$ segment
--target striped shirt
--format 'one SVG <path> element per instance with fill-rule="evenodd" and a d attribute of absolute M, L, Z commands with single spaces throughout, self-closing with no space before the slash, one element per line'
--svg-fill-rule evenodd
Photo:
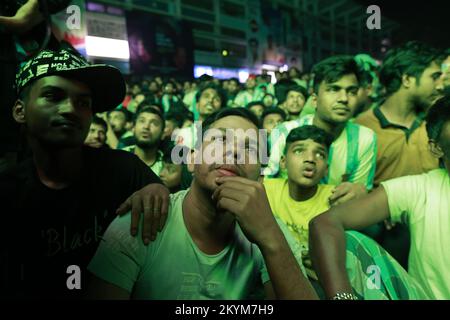
<path fill-rule="evenodd" d="M 328 174 L 321 183 L 337 185 L 345 181 L 364 184 L 368 189 L 372 189 L 375 171 L 376 163 L 377 146 L 376 135 L 371 129 L 348 121 L 343 131 L 330 147 L 328 161 L 329 165 Z M 270 156 L 268 165 L 264 170 L 264 176 L 276 176 L 280 169 L 279 164 L 285 148 L 286 143 L 286 139 L 291 130 L 304 125 L 312 125 L 313 121 L 314 115 L 307 115 L 302 118 L 282 123 L 273 130 L 270 136 Z M 280 172 L 281 176 L 286 176 L 286 173 Z"/>

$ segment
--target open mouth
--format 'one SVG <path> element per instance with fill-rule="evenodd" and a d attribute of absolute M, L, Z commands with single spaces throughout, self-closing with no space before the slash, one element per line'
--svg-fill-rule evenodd
<path fill-rule="evenodd" d="M 302 173 L 304 177 L 309 178 L 313 178 L 316 172 L 315 169 L 311 168 L 306 168 L 302 170 Z"/>

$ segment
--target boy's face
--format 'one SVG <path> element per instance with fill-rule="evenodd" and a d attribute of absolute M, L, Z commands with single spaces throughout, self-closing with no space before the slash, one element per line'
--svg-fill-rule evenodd
<path fill-rule="evenodd" d="M 262 105 L 253 105 L 249 110 L 256 115 L 258 119 L 261 119 L 261 117 L 264 111 L 264 106 Z"/>
<path fill-rule="evenodd" d="M 263 120 L 263 128 L 267 130 L 267 131 L 268 136 L 275 127 L 283 122 L 283 118 L 280 114 L 276 113 L 272 113 L 265 116 Z"/>
<path fill-rule="evenodd" d="M 159 176 L 166 187 L 170 189 L 178 187 L 181 183 L 182 171 L 182 167 L 181 165 L 168 162 L 164 162 L 164 166 Z"/>
<path fill-rule="evenodd" d="M 348 121 L 352 117 L 357 105 L 358 80 L 354 74 L 343 75 L 338 81 L 332 83 L 328 83 L 324 81 L 319 85 L 317 96 L 317 115 L 324 121 L 328 123 L 340 124 Z"/>
<path fill-rule="evenodd" d="M 324 146 L 310 139 L 306 140 L 300 140 L 289 144 L 286 154 L 282 158 L 280 163 L 282 168 L 287 170 L 288 178 L 289 180 L 302 187 L 315 187 L 327 173 L 328 166 L 327 163 L 328 152 Z"/>
<path fill-rule="evenodd" d="M 89 130 L 92 119 L 92 105 L 91 91 L 86 85 L 81 82 L 57 76 L 49 76 L 38 80 L 33 84 L 25 101 L 17 101 L 13 111 L 14 117 L 17 122 L 26 124 L 28 134 L 40 141 L 48 145 L 53 145 L 63 147 L 73 147 L 82 146 Z"/>
<path fill-rule="evenodd" d="M 234 131 L 234 141 L 226 141 L 226 129 L 238 130 L 239 129 L 245 132 L 248 130 L 254 131 L 258 138 L 258 128 L 250 121 L 242 117 L 232 115 L 219 119 L 210 126 L 210 129 L 215 129 L 222 134 L 212 139 L 204 140 L 201 151 L 203 156 L 201 164 L 189 165 L 189 169 L 194 171 L 194 183 L 197 183 L 203 189 L 214 191 L 218 186 L 214 179 L 223 176 L 239 176 L 256 181 L 260 174 L 260 170 L 261 166 L 259 161 L 249 161 L 250 156 L 253 160 L 258 151 L 257 148 L 258 142 L 257 138 L 245 137 L 245 144 L 243 152 L 245 155 L 245 160 L 243 164 L 238 163 L 238 138 L 243 138 L 241 133 Z M 214 154 L 214 161 L 204 161 L 211 153 L 208 151 L 217 150 L 214 145 L 217 143 L 223 145 L 222 154 Z M 232 158 L 231 164 L 226 164 L 227 155 Z M 234 143 L 234 151 L 226 145 Z"/>

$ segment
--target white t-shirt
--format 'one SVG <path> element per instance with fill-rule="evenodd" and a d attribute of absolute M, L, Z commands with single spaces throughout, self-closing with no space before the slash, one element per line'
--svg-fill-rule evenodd
<path fill-rule="evenodd" d="M 444 169 L 436 169 L 424 174 L 402 177 L 386 181 L 381 183 L 387 193 L 391 219 L 395 222 L 403 222 L 409 225 L 411 236 L 411 247 L 409 257 L 409 274 L 417 280 L 430 297 L 437 299 L 450 299 L 450 180 L 448 172 Z"/>
<path fill-rule="evenodd" d="M 213 255 L 207 255 L 199 249 L 191 237 L 185 225 L 182 210 L 183 201 L 188 191 L 184 190 L 172 195 L 170 207 L 166 224 L 163 230 L 157 237 L 155 241 L 145 247 L 139 234 L 135 237 L 129 236 L 129 229 L 131 217 L 129 214 L 115 219 L 105 233 L 104 238 L 88 268 L 96 276 L 106 281 L 114 284 L 132 293 L 134 299 L 258 299 L 264 298 L 263 283 L 270 280 L 261 252 L 257 246 L 248 241 L 237 224 L 234 233 L 233 240 L 220 253 Z M 292 249 L 299 253 L 296 257 L 302 268 L 300 252 L 295 241 L 289 236 L 288 241 Z M 285 226 L 280 226 L 285 235 L 290 233 Z"/>

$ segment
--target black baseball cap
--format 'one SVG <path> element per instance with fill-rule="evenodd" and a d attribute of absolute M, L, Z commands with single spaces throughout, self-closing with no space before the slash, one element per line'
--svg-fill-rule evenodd
<path fill-rule="evenodd" d="M 94 113 L 112 110 L 122 103 L 126 92 L 125 81 L 120 71 L 116 68 L 112 66 L 104 64 L 91 64 L 73 48 L 69 47 L 61 47 L 58 51 L 48 50 L 43 50 L 23 65 L 16 75 L 16 90 L 18 95 L 26 86 L 39 79 L 44 77 L 56 75 L 79 81 L 86 84 L 91 90 L 92 94 L 92 106 Z"/>

